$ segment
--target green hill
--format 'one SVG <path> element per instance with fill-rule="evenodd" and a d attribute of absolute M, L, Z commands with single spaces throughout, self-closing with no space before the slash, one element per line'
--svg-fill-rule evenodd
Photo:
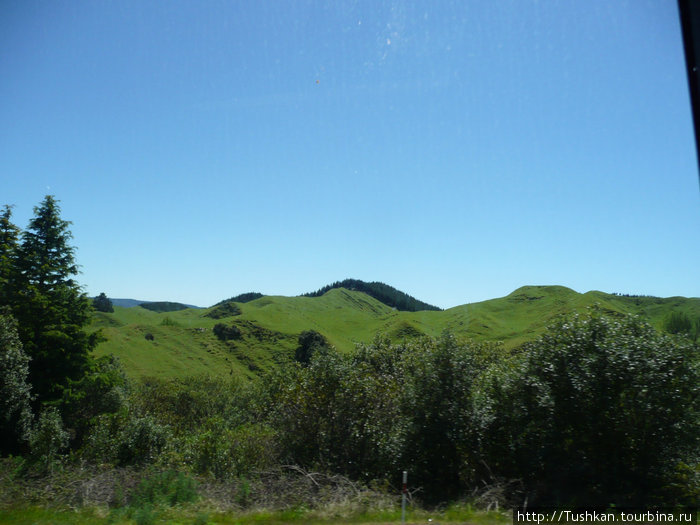
<path fill-rule="evenodd" d="M 265 296 L 246 302 L 226 301 L 207 309 L 190 309 L 161 313 L 139 307 L 129 308 L 115 307 L 115 313 L 95 313 L 94 328 L 101 328 L 108 340 L 98 347 L 97 354 L 113 353 L 120 357 L 130 375 L 137 377 L 150 376 L 177 377 L 200 374 L 252 376 L 293 359 L 298 337 L 303 330 L 314 330 L 322 334 L 341 352 L 351 351 L 357 342 L 370 342 L 378 332 L 396 341 L 410 340 L 424 335 L 435 337 L 448 329 L 458 336 L 487 341 L 503 341 L 505 348 L 513 348 L 540 335 L 555 318 L 596 305 L 610 315 L 637 314 L 659 329 L 671 311 L 681 311 L 694 319 L 700 318 L 700 299 L 678 297 L 666 298 L 622 296 L 593 291 L 582 294 L 561 286 L 525 286 L 504 297 L 460 306 L 443 311 L 399 311 L 362 292 L 335 287 L 319 297 L 297 297 Z M 221 342 L 212 331 L 217 323 L 236 326 L 241 337 Z"/>
<path fill-rule="evenodd" d="M 425 310 L 438 311 L 442 309 L 419 300 L 389 285 L 379 282 L 366 282 L 354 279 L 346 279 L 326 286 L 315 292 L 304 294 L 305 297 L 318 297 L 323 295 L 332 289 L 343 288 L 350 290 L 363 292 L 389 306 L 401 311 L 420 311 Z"/>

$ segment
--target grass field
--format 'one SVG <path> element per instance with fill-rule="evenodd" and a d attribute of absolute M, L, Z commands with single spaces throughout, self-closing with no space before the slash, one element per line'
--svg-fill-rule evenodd
<path fill-rule="evenodd" d="M 0 510 L 0 523 L 11 525 L 49 524 L 54 525 L 84 525 L 100 523 L 123 525 L 138 523 L 169 524 L 186 524 L 203 525 L 208 524 L 251 525 L 258 524 L 281 525 L 285 524 L 332 525 L 352 524 L 357 525 L 377 525 L 402 523 L 400 510 L 343 516 L 324 515 L 320 511 L 294 510 L 271 512 L 243 512 L 237 513 L 203 510 L 200 505 L 163 509 L 154 509 L 147 515 L 139 514 L 128 517 L 121 517 L 106 508 L 56 509 L 37 507 L 28 507 L 10 510 Z M 409 510 L 406 515 L 406 525 L 455 525 L 459 524 L 486 525 L 501 525 L 512 521 L 509 513 L 474 511 L 467 507 L 459 506 L 452 506 L 441 511 Z"/>
<path fill-rule="evenodd" d="M 610 315 L 637 314 L 659 329 L 670 311 L 682 311 L 694 319 L 700 318 L 700 298 L 682 298 L 625 297 L 594 291 L 581 294 L 562 286 L 526 286 L 505 297 L 456 307 L 443 311 L 403 312 L 395 310 L 363 293 L 335 288 L 319 298 L 266 296 L 247 303 L 235 303 L 241 314 L 215 319 L 208 316 L 212 309 L 187 309 L 174 312 L 158 313 L 139 307 L 125 308 L 115 307 L 115 313 L 96 313 L 93 326 L 101 329 L 107 340 L 98 347 L 97 355 L 112 353 L 118 356 L 131 376 L 179 377 L 202 374 L 252 377 L 292 359 L 299 334 L 306 329 L 321 332 L 340 352 L 351 351 L 357 342 L 370 342 L 378 332 L 397 342 L 424 336 L 437 337 L 446 329 L 458 336 L 483 341 L 502 341 L 507 350 L 538 337 L 557 316 L 581 311 L 595 305 Z M 237 326 L 243 335 L 233 342 L 220 342 L 212 332 L 213 325 L 220 322 Z M 152 334 L 153 340 L 146 340 L 146 334 Z"/>

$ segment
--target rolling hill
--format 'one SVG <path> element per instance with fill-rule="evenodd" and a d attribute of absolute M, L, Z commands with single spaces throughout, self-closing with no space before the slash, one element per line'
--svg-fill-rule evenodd
<path fill-rule="evenodd" d="M 515 347 L 540 335 L 551 322 L 560 315 L 583 311 L 594 304 L 613 317 L 629 313 L 640 315 L 658 329 L 671 311 L 681 311 L 693 318 L 700 318 L 700 299 L 677 297 L 667 298 L 622 296 L 593 291 L 581 294 L 563 286 L 525 286 L 504 297 L 460 306 L 441 311 L 399 311 L 360 291 L 332 288 L 319 297 L 262 296 L 247 302 L 225 301 L 207 309 L 187 309 L 160 313 L 139 307 L 115 307 L 115 313 L 96 313 L 93 326 L 101 329 L 108 340 L 98 346 L 97 355 L 113 353 L 119 357 L 132 377 L 156 376 L 163 377 L 204 374 L 252 377 L 292 359 L 299 334 L 305 330 L 316 330 L 325 336 L 339 351 L 348 352 L 359 342 L 370 342 L 379 332 L 398 342 L 424 336 L 438 337 L 445 329 L 459 336 L 485 341 L 502 341 L 506 349 Z M 213 328 L 218 322 L 235 326 L 241 334 L 238 339 L 224 342 L 214 337 Z"/>

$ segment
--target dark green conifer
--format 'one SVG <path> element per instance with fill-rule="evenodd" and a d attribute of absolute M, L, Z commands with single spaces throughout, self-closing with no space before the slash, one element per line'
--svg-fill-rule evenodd
<path fill-rule="evenodd" d="M 90 361 L 90 353 L 98 342 L 98 334 L 86 334 L 84 328 L 90 321 L 91 304 L 73 277 L 79 272 L 74 256 L 74 248 L 70 244 L 71 234 L 69 230 L 70 222 L 61 219 L 59 206 L 53 196 L 47 196 L 41 204 L 34 209 L 35 215 L 26 231 L 22 232 L 22 241 L 19 251 L 19 285 L 14 312 L 19 324 L 19 334 L 25 350 L 30 357 L 29 377 L 39 402 L 52 401 L 60 397 L 65 386 L 72 380 L 79 380 L 86 370 Z"/>
<path fill-rule="evenodd" d="M 95 309 L 100 312 L 110 313 L 114 312 L 113 304 L 109 299 L 104 292 L 103 292 L 93 299 L 92 304 Z"/>
<path fill-rule="evenodd" d="M 0 215 L 0 306 L 7 305 L 11 305 L 14 294 L 17 288 L 17 259 L 19 247 L 19 239 L 20 229 L 11 222 L 12 206 L 6 204 L 3 211 Z"/>

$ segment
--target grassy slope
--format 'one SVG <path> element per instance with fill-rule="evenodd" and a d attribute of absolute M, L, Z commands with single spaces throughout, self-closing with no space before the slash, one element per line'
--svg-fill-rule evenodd
<path fill-rule="evenodd" d="M 119 356 L 130 374 L 137 377 L 151 375 L 165 377 L 201 374 L 250 376 L 292 359 L 299 333 L 311 329 L 320 332 L 341 351 L 350 351 L 356 342 L 368 342 L 380 331 L 397 342 L 422 335 L 437 336 L 447 328 L 459 336 L 480 340 L 503 341 L 507 349 L 536 338 L 558 316 L 596 305 L 611 314 L 633 313 L 642 316 L 659 329 L 670 310 L 683 311 L 693 318 L 700 318 L 700 300 L 675 297 L 669 299 L 621 297 L 594 291 L 582 294 L 561 286 L 526 286 L 502 298 L 460 306 L 441 312 L 399 312 L 360 292 L 335 289 L 318 298 L 268 296 L 246 303 L 237 303 L 242 314 L 217 320 L 206 317 L 208 310 L 190 309 L 175 312 L 157 313 L 141 308 L 115 308 L 114 314 L 96 313 L 94 326 L 101 327 L 108 340 L 97 349 L 98 354 L 113 353 Z M 244 335 L 240 340 L 227 344 L 215 339 L 211 329 L 218 322 L 236 324 Z M 153 341 L 145 340 L 146 332 L 155 336 Z"/>

